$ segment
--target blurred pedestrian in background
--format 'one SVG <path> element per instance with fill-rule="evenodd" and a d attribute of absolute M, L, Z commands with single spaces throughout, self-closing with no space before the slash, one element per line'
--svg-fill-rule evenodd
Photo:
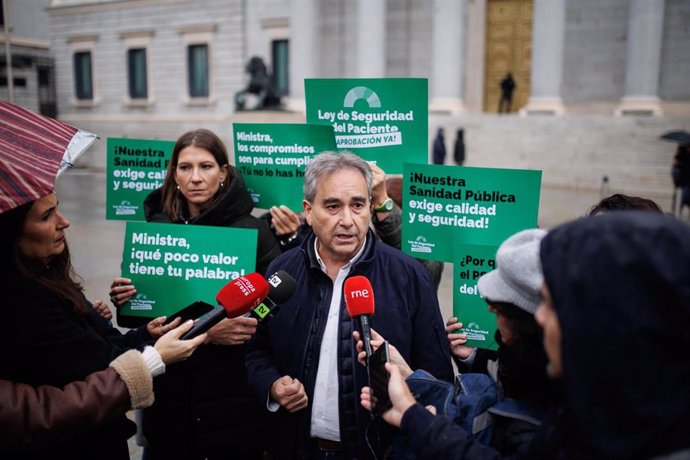
<path fill-rule="evenodd" d="M 465 158 L 464 129 L 458 129 L 457 131 L 455 143 L 454 148 L 454 159 L 457 165 L 461 166 L 464 164 Z"/>
<path fill-rule="evenodd" d="M 442 165 L 445 163 L 446 151 L 445 141 L 444 134 L 444 128 L 439 127 L 435 138 L 433 142 L 432 153 L 432 158 L 433 164 Z"/>
<path fill-rule="evenodd" d="M 510 113 L 512 110 L 512 101 L 513 93 L 516 88 L 516 84 L 514 80 L 511 72 L 508 72 L 506 76 L 502 79 L 500 83 L 501 95 L 498 109 L 498 113 L 504 113 L 502 112 Z"/>

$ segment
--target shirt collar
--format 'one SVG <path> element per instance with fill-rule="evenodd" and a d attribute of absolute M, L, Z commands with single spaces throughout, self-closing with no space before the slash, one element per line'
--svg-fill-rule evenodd
<path fill-rule="evenodd" d="M 360 249 L 348 262 L 345 266 L 341 267 L 341 269 L 347 269 L 351 268 L 354 263 L 360 258 L 366 246 L 367 240 L 366 234 L 364 241 Z M 314 250 L 316 258 L 322 271 L 326 273 L 327 272 L 327 268 L 319 253 L 318 248 L 318 236 L 314 241 Z"/>

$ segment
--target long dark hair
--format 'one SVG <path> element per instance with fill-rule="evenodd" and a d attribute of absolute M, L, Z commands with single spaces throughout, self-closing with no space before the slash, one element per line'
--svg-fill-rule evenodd
<path fill-rule="evenodd" d="M 543 344 L 543 331 L 536 322 L 532 314 L 512 304 L 503 302 L 487 302 L 505 318 L 513 336 L 510 345 L 503 343 L 497 330 L 495 338 L 499 345 L 498 354 L 499 369 L 498 374 L 506 397 L 532 402 L 544 407 L 548 405 L 551 397 L 550 384 L 546 369 L 548 361 Z"/>
<path fill-rule="evenodd" d="M 27 216 L 34 202 L 30 202 L 7 212 L 0 214 L 0 226 L 8 235 L 0 240 L 0 263 L 2 267 L 2 273 L 8 276 L 7 280 L 10 284 L 12 279 L 25 278 L 34 280 L 71 305 L 75 311 L 82 313 L 86 311 L 81 280 L 74 271 L 67 242 L 65 239 L 63 252 L 52 259 L 47 266 L 36 260 L 28 257 L 20 251 L 18 242 L 22 235 Z"/>
<path fill-rule="evenodd" d="M 177 190 L 177 186 L 174 176 L 179 160 L 180 151 L 188 147 L 193 146 L 205 149 L 212 154 L 218 164 L 221 168 L 226 165 L 229 165 L 229 159 L 227 151 L 224 144 L 220 138 L 208 129 L 198 129 L 184 134 L 177 140 L 167 167 L 167 173 L 162 188 L 162 201 L 163 209 L 173 223 L 180 220 L 180 214 L 183 204 L 180 195 Z M 220 196 L 224 189 L 222 187 L 215 195 L 214 200 Z M 228 166 L 228 183 L 231 178 L 231 168 Z"/>

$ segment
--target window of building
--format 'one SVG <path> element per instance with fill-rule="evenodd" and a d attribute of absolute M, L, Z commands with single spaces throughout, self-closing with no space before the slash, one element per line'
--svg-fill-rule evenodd
<path fill-rule="evenodd" d="M 184 97 L 183 102 L 188 105 L 205 106 L 215 104 L 214 76 L 213 47 L 213 40 L 217 28 L 217 24 L 198 24 L 180 27 L 179 31 L 181 35 L 186 68 L 184 87 L 182 88 Z"/>
<path fill-rule="evenodd" d="M 289 54 L 288 39 L 272 40 L 272 65 L 273 73 L 272 75 L 274 88 L 279 96 L 286 96 L 289 92 L 289 82 L 288 78 L 289 72 Z"/>
<path fill-rule="evenodd" d="M 189 97 L 194 98 L 209 98 L 209 69 L 208 48 L 208 44 L 194 44 L 188 46 L 188 85 Z"/>
<path fill-rule="evenodd" d="M 146 48 L 132 48 L 127 51 L 128 71 L 128 81 L 129 97 L 132 99 L 148 99 L 147 69 L 147 63 Z"/>
<path fill-rule="evenodd" d="M 79 51 L 74 53 L 73 57 L 74 71 L 75 94 L 76 100 L 93 100 L 94 96 L 93 83 L 92 60 L 92 53 L 89 51 Z"/>
<path fill-rule="evenodd" d="M 71 36 L 67 38 L 69 44 L 72 58 L 73 97 L 71 102 L 73 106 L 82 107 L 93 107 L 97 105 L 99 101 L 99 94 L 97 84 L 97 74 L 95 54 L 96 47 L 96 43 L 99 38 L 95 35 L 82 35 L 78 36 Z"/>
<path fill-rule="evenodd" d="M 130 107 L 150 107 L 154 102 L 152 93 L 153 91 L 150 64 L 150 49 L 154 30 L 130 30 L 120 33 L 120 35 L 125 53 L 123 57 L 126 62 L 127 81 L 126 82 L 126 94 L 124 94 L 124 105 Z"/>

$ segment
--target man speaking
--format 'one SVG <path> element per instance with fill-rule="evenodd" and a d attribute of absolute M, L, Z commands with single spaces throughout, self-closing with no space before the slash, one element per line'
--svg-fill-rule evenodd
<path fill-rule="evenodd" d="M 356 326 L 348 314 L 343 297 L 343 282 L 351 276 L 364 276 L 370 280 L 376 303 L 371 325 L 392 343 L 414 367 L 424 369 L 439 378 L 451 381 L 453 374 L 444 326 L 433 282 L 421 264 L 398 250 L 379 242 L 370 228 L 372 174 L 369 164 L 354 154 L 326 152 L 316 156 L 305 171 L 303 207 L 306 219 L 314 232 L 298 247 L 286 252 L 271 263 L 267 272 L 284 270 L 295 278 L 298 289 L 283 307 L 283 311 L 270 322 L 260 326 L 247 351 L 246 362 L 250 385 L 270 410 L 276 412 L 269 441 L 274 459 L 363 459 L 374 458 L 370 444 L 380 459 L 390 440 L 390 433 L 377 432 L 384 424 L 371 421 L 371 416 L 359 405 L 359 393 L 362 386 L 368 385 L 366 368 L 357 363 L 352 333 Z"/>

